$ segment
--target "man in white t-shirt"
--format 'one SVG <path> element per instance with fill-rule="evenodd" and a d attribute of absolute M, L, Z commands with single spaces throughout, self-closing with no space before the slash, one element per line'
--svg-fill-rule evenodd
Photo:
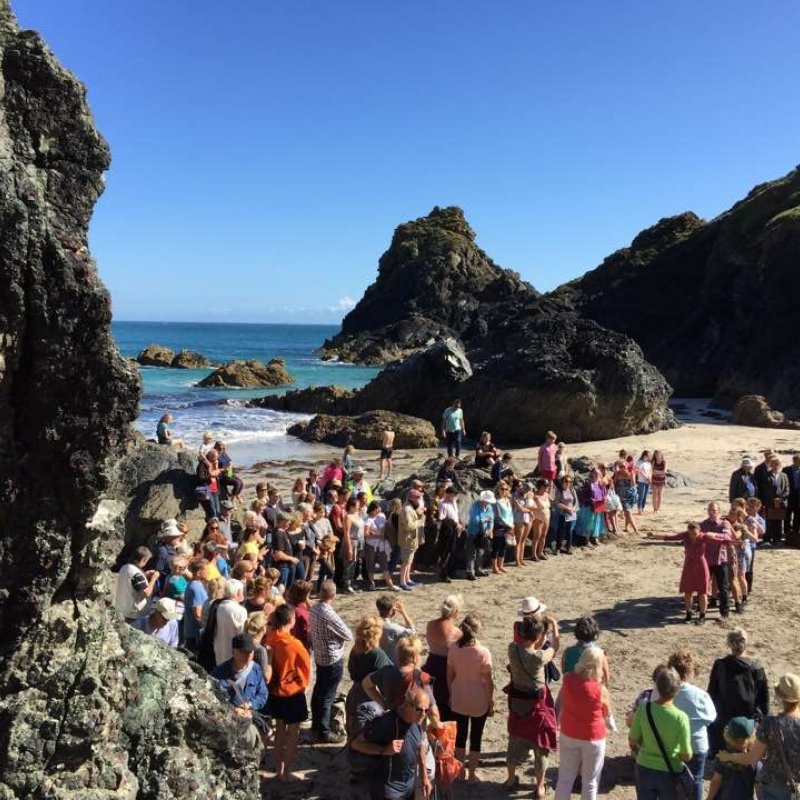
<path fill-rule="evenodd" d="M 234 637 L 243 633 L 245 624 L 247 620 L 247 612 L 242 603 L 244 599 L 244 585 L 241 581 L 234 579 L 226 581 L 225 598 L 220 604 L 217 610 L 214 638 L 215 663 L 219 665 L 229 660 L 232 654 L 231 642 Z"/>
<path fill-rule="evenodd" d="M 385 536 L 384 530 L 386 522 L 386 518 L 378 501 L 373 500 L 367 507 L 367 517 L 365 523 L 365 543 L 364 556 L 368 582 L 368 591 L 375 591 L 374 573 L 376 562 L 382 572 L 387 589 L 394 591 L 400 591 L 394 585 L 388 565 L 388 561 L 391 550 L 391 546 Z"/>
<path fill-rule="evenodd" d="M 149 600 L 152 596 L 160 574 L 155 570 L 144 571 L 145 567 L 152 558 L 152 552 L 146 547 L 138 547 L 133 552 L 129 562 L 122 567 L 117 576 L 115 595 L 116 606 L 127 622 L 131 624 L 145 613 Z"/>

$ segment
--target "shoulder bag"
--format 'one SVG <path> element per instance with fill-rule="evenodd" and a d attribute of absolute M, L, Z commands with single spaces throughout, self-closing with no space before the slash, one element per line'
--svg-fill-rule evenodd
<path fill-rule="evenodd" d="M 794 779 L 794 775 L 791 769 L 786 756 L 782 729 L 780 723 L 779 718 L 775 718 L 773 723 L 775 728 L 775 735 L 779 757 L 786 775 L 787 785 L 790 790 L 790 794 L 791 800 L 800 800 L 800 784 Z"/>
<path fill-rule="evenodd" d="M 646 702 L 646 712 L 649 723 L 654 735 L 663 759 L 670 773 L 675 780 L 676 792 L 679 800 L 693 800 L 695 793 L 695 778 L 684 762 L 682 763 L 680 772 L 676 772 L 673 768 L 662 740 L 654 722 L 651 709 L 652 701 Z"/>

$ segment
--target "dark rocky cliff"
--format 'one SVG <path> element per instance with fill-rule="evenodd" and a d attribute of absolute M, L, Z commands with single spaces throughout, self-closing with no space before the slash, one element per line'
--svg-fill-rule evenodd
<path fill-rule="evenodd" d="M 569 301 L 543 297 L 515 273 L 498 267 L 475 243 L 475 236 L 459 208 L 435 209 L 427 216 L 399 226 L 379 263 L 378 277 L 343 322 L 341 333 L 325 344 L 323 354 L 357 362 L 393 363 L 347 402 L 350 412 L 384 409 L 425 417 L 438 426 L 442 411 L 457 395 L 464 401 L 471 436 L 490 429 L 505 444 L 538 442 L 550 427 L 572 441 L 649 432 L 675 423 L 666 405 L 672 390 L 656 368 L 647 362 L 634 341 L 577 315 Z M 286 398 L 294 410 L 313 411 L 317 394 Z M 281 401 L 265 401 L 271 408 Z"/>
<path fill-rule="evenodd" d="M 534 299 L 539 294 L 513 271 L 499 268 L 475 242 L 475 233 L 467 222 L 461 209 L 435 207 L 429 215 L 400 225 L 395 231 L 390 246 L 379 260 L 378 275 L 354 309 L 343 319 L 341 332 L 325 343 L 321 354 L 359 363 L 382 364 L 403 357 L 447 337 L 455 337 L 466 341 L 481 333 L 488 310 L 500 303 L 513 304 Z"/>
<path fill-rule="evenodd" d="M 184 659 L 127 627 L 109 604 L 109 565 L 123 544 L 125 499 L 130 493 L 122 454 L 141 391 L 134 371 L 120 357 L 110 335 L 110 298 L 99 280 L 87 246 L 87 226 L 109 162 L 109 149 L 94 127 L 80 83 L 57 63 L 36 32 L 20 31 L 6 0 L 0 0 L 0 330 L 0 739 L 0 796 L 7 798 L 81 797 L 102 798 L 254 797 L 258 787 L 252 763 L 234 752 L 239 732 L 233 717 L 216 698 L 207 679 L 196 676 Z"/>
<path fill-rule="evenodd" d="M 800 168 L 780 179 L 757 187 L 725 213 L 706 224 L 690 213 L 660 221 L 586 275 L 555 290 L 550 299 L 605 326 L 629 335 L 640 344 L 647 359 L 659 368 L 680 395 L 712 396 L 727 406 L 743 394 L 761 393 L 779 407 L 796 405 L 800 390 L 800 343 L 795 330 L 800 313 Z"/>

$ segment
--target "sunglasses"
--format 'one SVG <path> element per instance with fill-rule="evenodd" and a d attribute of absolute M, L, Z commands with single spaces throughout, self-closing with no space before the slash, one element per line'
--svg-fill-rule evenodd
<path fill-rule="evenodd" d="M 415 706 L 413 707 L 412 707 L 415 712 L 420 713 L 426 713 L 430 710 L 430 706 Z"/>
<path fill-rule="evenodd" d="M 217 525 L 212 525 L 208 527 L 211 530 L 219 530 L 219 526 Z"/>

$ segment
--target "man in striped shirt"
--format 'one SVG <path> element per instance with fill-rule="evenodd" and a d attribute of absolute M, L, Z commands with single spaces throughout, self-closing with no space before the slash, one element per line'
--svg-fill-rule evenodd
<path fill-rule="evenodd" d="M 342 737 L 334 735 L 330 727 L 332 705 L 343 676 L 344 666 L 343 653 L 344 643 L 353 639 L 353 634 L 347 625 L 333 608 L 333 601 L 336 595 L 336 587 L 333 581 L 323 581 L 318 600 L 309 613 L 312 649 L 316 667 L 316 680 L 311 700 L 312 722 L 312 729 L 321 743 L 332 743 L 342 741 Z"/>

